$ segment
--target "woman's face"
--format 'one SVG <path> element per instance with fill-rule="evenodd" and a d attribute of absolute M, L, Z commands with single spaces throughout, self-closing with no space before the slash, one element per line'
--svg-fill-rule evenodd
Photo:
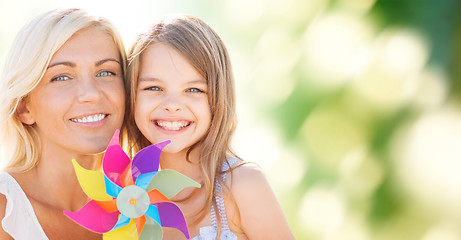
<path fill-rule="evenodd" d="M 137 91 L 135 103 L 134 115 L 136 124 L 144 136 L 152 143 L 156 143 L 167 140 L 173 140 L 164 150 L 173 153 L 186 150 L 198 141 L 206 134 L 211 122 L 211 115 L 207 92 L 207 82 L 183 56 L 174 49 L 164 44 L 154 44 L 146 49 L 141 56 Z"/>
<path fill-rule="evenodd" d="M 95 27 L 92 27 L 78 31 L 54 54 L 48 67 L 42 79 L 36 88 L 25 99 L 25 111 L 19 114 L 21 121 L 27 124 L 34 124 L 42 143 L 43 149 L 51 149 L 55 152 L 61 150 L 78 154 L 94 154 L 104 151 L 116 129 L 120 128 L 123 121 L 125 105 L 125 96 L 120 55 L 119 51 L 110 35 Z"/>

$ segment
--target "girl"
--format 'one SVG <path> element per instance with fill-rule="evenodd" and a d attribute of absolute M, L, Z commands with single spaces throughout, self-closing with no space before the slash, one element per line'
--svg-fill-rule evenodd
<path fill-rule="evenodd" d="M 150 144 L 159 142 L 169 139 L 173 141 L 163 151 L 160 162 L 162 168 L 173 169 L 182 173 L 201 183 L 203 188 L 196 190 L 186 189 L 173 199 L 183 211 L 193 239 L 294 239 L 277 201 L 261 170 L 252 164 L 246 164 L 232 153 L 229 146 L 231 137 L 236 124 L 233 77 L 228 53 L 221 39 L 209 26 L 199 19 L 191 16 L 179 16 L 165 19 L 149 27 L 145 33 L 140 35 L 129 52 L 128 76 L 130 85 L 127 86 L 129 98 L 127 122 L 129 138 L 132 142 L 132 153 Z M 170 229 L 165 229 L 165 239 L 181 239 L 181 233 Z"/>
<path fill-rule="evenodd" d="M 100 153 L 104 151 L 116 129 L 121 128 L 125 109 L 124 74 L 126 55 L 120 36 L 113 26 L 107 20 L 93 16 L 82 10 L 73 9 L 51 11 L 34 19 L 20 31 L 13 44 L 1 75 L 0 92 L 0 127 L 1 145 L 5 153 L 6 172 L 0 173 L 0 216 L 1 221 L 0 239 L 101 239 L 101 235 L 88 231 L 63 215 L 63 210 L 74 211 L 79 209 L 89 200 L 79 186 L 71 161 L 74 157 L 87 169 L 98 169 L 100 165 Z"/>

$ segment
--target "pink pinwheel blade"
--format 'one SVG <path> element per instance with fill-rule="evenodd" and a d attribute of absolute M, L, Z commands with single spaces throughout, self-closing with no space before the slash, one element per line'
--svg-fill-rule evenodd
<path fill-rule="evenodd" d="M 159 202 L 157 203 L 151 204 L 157 206 L 159 215 L 160 217 L 162 227 L 168 227 L 175 228 L 181 231 L 186 237 L 188 239 L 190 238 L 186 222 L 184 216 L 181 211 L 177 205 L 171 202 Z"/>
<path fill-rule="evenodd" d="M 72 212 L 64 211 L 64 214 L 80 225 L 94 232 L 100 233 L 104 233 L 110 231 L 114 227 L 118 220 L 119 211 L 107 212 L 93 200 L 92 200 L 76 212 Z"/>
<path fill-rule="evenodd" d="M 121 183 L 120 178 L 123 172 L 131 162 L 129 158 L 120 146 L 118 141 L 119 135 L 119 130 L 117 130 L 114 135 L 111 141 L 109 146 L 108 146 L 103 158 L 103 168 L 105 176 L 114 183 L 121 187 L 123 187 Z"/>
<path fill-rule="evenodd" d="M 131 165 L 132 171 L 133 181 L 136 182 L 137 177 L 141 174 L 149 172 L 153 172 L 158 171 L 159 164 L 160 160 L 160 156 L 162 149 L 172 141 L 168 140 L 163 142 L 151 145 L 139 151 L 134 157 L 132 163 L 132 167 Z"/>

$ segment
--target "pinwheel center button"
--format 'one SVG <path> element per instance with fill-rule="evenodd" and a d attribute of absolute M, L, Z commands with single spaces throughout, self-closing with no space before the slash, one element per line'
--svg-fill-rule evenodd
<path fill-rule="evenodd" d="M 122 189 L 119 194 L 116 201 L 118 209 L 122 214 L 130 218 L 136 218 L 141 216 L 145 214 L 149 206 L 149 196 L 145 190 L 135 185 L 131 185 Z"/>

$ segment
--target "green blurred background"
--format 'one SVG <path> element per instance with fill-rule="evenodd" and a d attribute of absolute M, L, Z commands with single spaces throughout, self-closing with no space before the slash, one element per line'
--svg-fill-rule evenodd
<path fill-rule="evenodd" d="M 461 67 L 461 1 L 457 0 L 224 0 L 220 1 L 202 0 L 166 1 L 144 0 L 122 1 L 97 1 L 93 0 L 69 1 L 47 0 L 38 2 L 0 0 L 0 63 L 4 62 L 8 50 L 15 35 L 21 26 L 38 14 L 59 7 L 82 7 L 106 16 L 116 24 L 124 35 L 127 47 L 143 28 L 158 17 L 167 13 L 189 13 L 202 18 L 218 32 L 229 48 L 236 76 L 239 124 L 233 143 L 234 149 L 243 158 L 261 165 L 277 195 L 297 239 L 391 240 L 450 240 L 461 239 L 461 136 Z"/>

